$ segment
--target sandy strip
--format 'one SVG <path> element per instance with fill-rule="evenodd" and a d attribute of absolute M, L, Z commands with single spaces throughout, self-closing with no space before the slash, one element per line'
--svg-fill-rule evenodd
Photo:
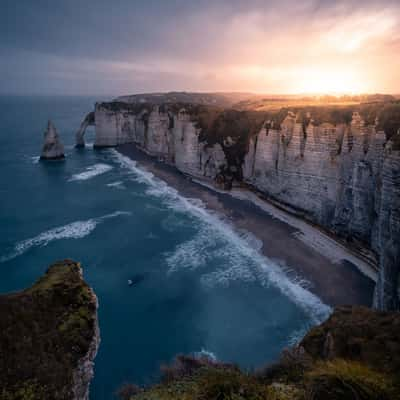
<path fill-rule="evenodd" d="M 273 217 L 278 219 L 299 230 L 292 235 L 314 249 L 324 256 L 329 258 L 333 263 L 339 263 L 343 260 L 346 260 L 354 265 L 365 275 L 375 282 L 377 281 L 377 271 L 369 264 L 355 255 L 347 248 L 340 243 L 308 223 L 301 219 L 289 214 L 264 200 L 260 199 L 257 195 L 249 190 L 234 188 L 228 192 L 220 190 L 207 182 L 195 179 L 193 181 L 210 189 L 215 190 L 221 193 L 226 193 L 236 198 L 251 202 L 261 209 L 269 214 Z"/>

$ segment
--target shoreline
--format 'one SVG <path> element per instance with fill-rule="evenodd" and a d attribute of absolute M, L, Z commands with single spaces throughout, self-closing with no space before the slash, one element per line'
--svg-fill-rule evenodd
<path fill-rule="evenodd" d="M 285 207 L 279 207 L 274 203 L 264 199 L 254 190 L 236 187 L 228 191 L 221 190 L 204 181 L 196 179 L 191 179 L 196 183 L 206 187 L 219 193 L 224 193 L 241 200 L 250 202 L 273 217 L 278 219 L 294 228 L 299 230 L 295 234 L 297 238 L 312 247 L 317 251 L 329 258 L 335 263 L 341 260 L 347 260 L 356 266 L 360 272 L 375 282 L 377 281 L 378 272 L 374 267 L 370 257 L 359 254 L 341 241 L 334 238 L 332 234 L 327 233 L 316 225 L 309 222 L 302 217 L 285 210 Z"/>
<path fill-rule="evenodd" d="M 178 191 L 182 196 L 200 199 L 205 204 L 206 208 L 216 212 L 229 220 L 236 229 L 248 231 L 261 241 L 262 245 L 261 251 L 263 255 L 278 263 L 285 270 L 308 283 L 307 288 L 310 292 L 318 296 L 322 301 L 331 306 L 335 306 L 343 304 L 355 304 L 371 306 L 372 302 L 376 273 L 368 263 L 354 255 L 352 251 L 300 218 L 290 214 L 262 199 L 250 190 L 235 188 L 228 192 L 219 190 L 206 181 L 185 175 L 176 169 L 175 166 L 164 163 L 138 149 L 134 144 L 126 144 L 115 147 L 118 152 L 134 161 Z"/>

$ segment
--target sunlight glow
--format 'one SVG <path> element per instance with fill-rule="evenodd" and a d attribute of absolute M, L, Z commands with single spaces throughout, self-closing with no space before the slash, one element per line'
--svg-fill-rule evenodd
<path fill-rule="evenodd" d="M 368 86 L 362 82 L 360 75 L 349 69 L 348 70 L 335 68 L 329 69 L 321 67 L 321 69 L 315 68 L 305 69 L 299 73 L 299 83 L 295 91 L 298 93 L 324 93 L 337 94 L 352 93 L 350 94 L 364 93 L 368 91 Z"/>

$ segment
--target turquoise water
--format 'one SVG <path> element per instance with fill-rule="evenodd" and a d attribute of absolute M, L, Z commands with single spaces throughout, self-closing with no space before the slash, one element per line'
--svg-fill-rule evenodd
<path fill-rule="evenodd" d="M 234 362 L 245 368 L 253 368 L 274 360 L 283 348 L 294 342 L 310 326 L 326 316 L 326 308 L 308 292 L 286 278 L 275 264 L 260 255 L 257 240 L 250 235 L 238 232 L 195 200 L 182 197 L 177 192 L 113 150 L 94 151 L 90 146 L 83 150 L 74 149 L 74 134 L 86 112 L 92 109 L 96 98 L 33 98 L 0 98 L 1 133 L 0 138 L 0 291 L 5 292 L 24 288 L 36 280 L 52 262 L 58 259 L 71 258 L 82 262 L 86 279 L 98 294 L 101 343 L 95 366 L 95 376 L 91 388 L 91 400 L 111 399 L 118 386 L 127 381 L 148 384 L 157 379 L 160 363 L 169 361 L 178 353 L 208 352 L 220 360 Z M 38 162 L 43 132 L 49 117 L 53 120 L 66 147 L 66 161 L 51 163 Z M 127 281 L 139 273 L 145 278 L 135 286 L 129 287 Z M 94 140 L 92 131 L 87 134 L 89 142 Z"/>

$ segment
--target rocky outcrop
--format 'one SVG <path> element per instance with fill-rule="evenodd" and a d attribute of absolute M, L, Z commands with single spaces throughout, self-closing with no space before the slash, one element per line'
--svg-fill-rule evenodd
<path fill-rule="evenodd" d="M 400 368 L 400 313 L 395 312 L 378 312 L 365 307 L 342 306 L 336 309 L 326 322 L 312 329 L 302 340 L 299 345 L 314 359 L 332 360 L 338 358 L 361 362 L 383 371 L 391 372 L 397 374 Z"/>
<path fill-rule="evenodd" d="M 174 165 L 182 172 L 197 178 L 206 178 L 227 189 L 234 184 L 246 184 L 288 210 L 319 226 L 340 238 L 371 263 L 378 272 L 378 282 L 374 304 L 380 309 L 398 308 L 399 304 L 397 293 L 399 270 L 399 213 L 400 205 L 399 187 L 400 139 L 392 132 L 400 122 L 388 118 L 381 124 L 378 119 L 366 122 L 359 111 L 334 109 L 330 113 L 323 107 L 313 112 L 301 112 L 281 111 L 268 120 L 262 112 L 229 110 L 190 104 L 164 104 L 143 102 L 135 98 L 134 102 L 129 103 L 118 101 L 96 104 L 94 115 L 97 147 L 133 143 L 147 153 Z M 396 109 L 397 105 L 389 105 L 385 110 Z M 384 131 L 384 126 L 391 135 L 390 141 Z"/>
<path fill-rule="evenodd" d="M 56 129 L 53 123 L 49 119 L 47 128 L 44 134 L 44 142 L 40 159 L 43 160 L 55 160 L 64 159 L 64 147 L 60 139 Z"/>
<path fill-rule="evenodd" d="M 99 343 L 99 333 L 97 317 L 97 299 L 93 291 L 83 280 L 80 264 L 69 260 L 54 263 L 47 271 L 45 275 L 30 288 L 20 292 L 0 296 L 0 399 L 37 399 L 88 400 L 89 384 L 93 374 L 93 363 Z"/>

